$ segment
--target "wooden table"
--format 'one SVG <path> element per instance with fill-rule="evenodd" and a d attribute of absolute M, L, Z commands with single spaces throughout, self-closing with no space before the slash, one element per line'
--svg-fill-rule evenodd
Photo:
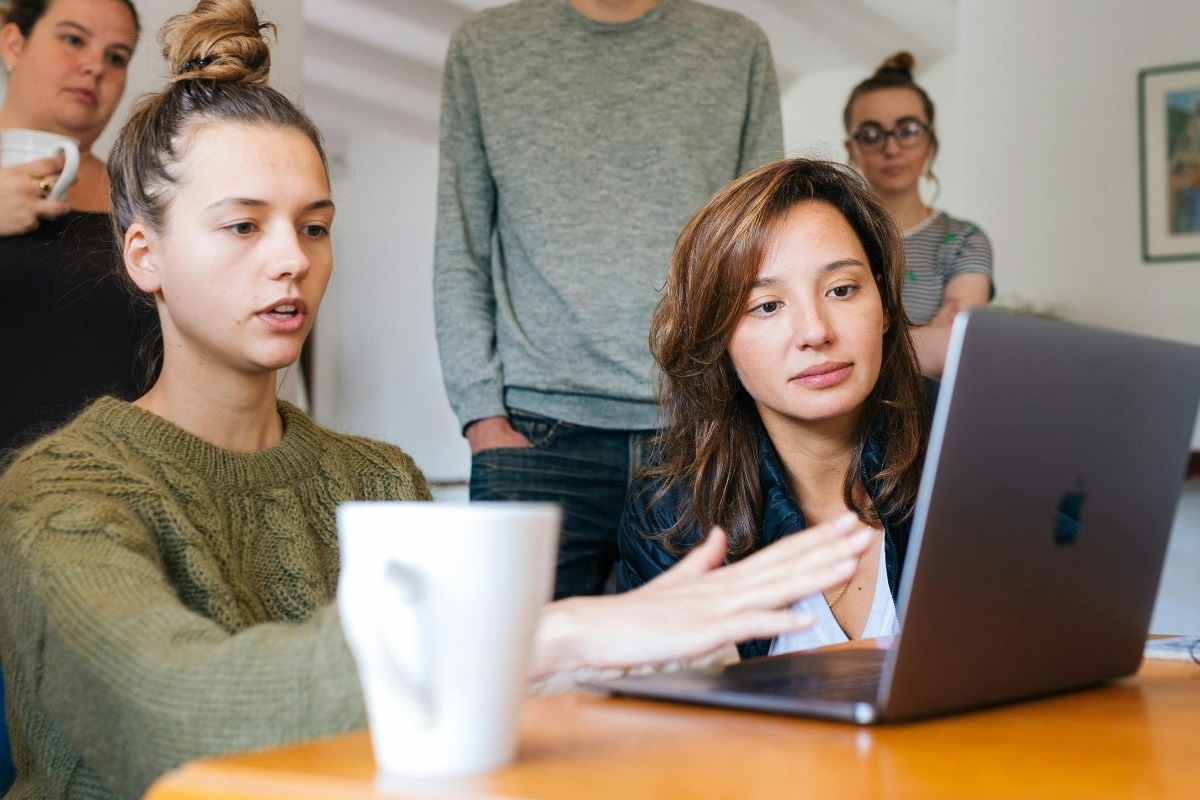
<path fill-rule="evenodd" d="M 928 721 L 871 728 L 743 712 L 613 698 L 579 693 L 529 700 L 523 710 L 520 756 L 513 766 L 471 779 L 390 785 L 377 780 L 367 732 L 357 732 L 267 752 L 199 760 L 165 776 L 149 791 L 148 800 L 353 800 L 384 797 L 559 798 L 569 800 L 644 798 L 870 798 L 1200 798 L 1200 666 L 1187 662 L 1146 661 L 1136 677 L 1098 689 Z"/>

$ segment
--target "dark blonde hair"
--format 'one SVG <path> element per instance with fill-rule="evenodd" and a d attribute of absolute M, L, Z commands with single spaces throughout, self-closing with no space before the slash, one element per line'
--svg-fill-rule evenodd
<path fill-rule="evenodd" d="M 269 87 L 270 49 L 262 31 L 275 31 L 273 24 L 260 21 L 251 0 L 201 0 L 190 13 L 172 16 L 158 34 L 173 76 L 164 90 L 138 99 L 107 160 L 114 219 L 119 242 L 132 222 L 139 221 L 160 229 L 171 190 L 178 179 L 177 166 L 193 130 L 209 122 L 233 122 L 242 124 L 295 129 L 307 135 L 327 166 L 320 133 L 307 115 L 281 93 Z"/>
<path fill-rule="evenodd" d="M 298 130 L 310 139 L 327 171 L 327 161 L 319 131 L 307 115 L 281 93 L 269 87 L 270 49 L 263 31 L 276 32 L 273 23 L 261 22 L 251 0 L 201 0 L 192 12 L 171 17 L 158 34 L 172 76 L 163 91 L 140 97 L 119 134 L 107 161 L 116 238 L 119 246 L 132 223 L 139 222 L 161 231 L 179 174 L 179 163 L 194 132 L 206 124 L 224 122 Z M 151 381 L 161 355 L 161 341 L 148 343 Z M 136 297 L 152 303 L 132 282 L 122 269 L 123 278 Z"/>
<path fill-rule="evenodd" d="M 659 397 L 666 424 L 658 440 L 658 456 L 646 473 L 658 486 L 653 503 L 674 489 L 682 489 L 681 513 L 672 527 L 656 537 L 673 553 L 698 524 L 703 531 L 718 523 L 727 530 L 731 555 L 745 554 L 756 544 L 762 515 L 761 456 L 761 422 L 754 402 L 738 379 L 728 349 L 776 228 L 791 208 L 804 201 L 824 201 L 838 210 L 851 226 L 862 245 L 878 285 L 886 320 L 880 376 L 865 403 L 852 458 L 843 480 L 843 499 L 865 522 L 906 519 L 914 505 L 921 461 L 928 434 L 924 411 L 924 385 L 902 301 L 902 284 L 905 267 L 903 241 L 890 214 L 855 172 L 837 163 L 796 158 L 773 162 L 743 176 L 718 192 L 691 218 L 676 244 L 664 293 L 654 313 L 649 344 L 662 372 Z M 874 431 L 886 435 L 886 450 L 873 480 L 874 504 L 863 500 L 857 491 L 867 441 Z"/>

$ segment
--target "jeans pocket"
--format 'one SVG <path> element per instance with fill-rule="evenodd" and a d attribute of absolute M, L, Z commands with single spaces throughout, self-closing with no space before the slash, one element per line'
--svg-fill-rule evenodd
<path fill-rule="evenodd" d="M 509 409 L 509 422 L 515 430 L 527 438 L 535 449 L 544 447 L 550 444 L 561 429 L 564 423 L 559 420 L 515 409 Z"/>

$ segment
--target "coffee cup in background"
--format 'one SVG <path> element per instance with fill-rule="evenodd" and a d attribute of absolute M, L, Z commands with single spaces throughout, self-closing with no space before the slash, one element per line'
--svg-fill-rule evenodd
<path fill-rule="evenodd" d="M 541 609 L 551 598 L 561 511 L 553 504 L 519 503 L 354 502 L 342 504 L 337 511 L 341 564 L 337 603 L 344 633 L 359 666 L 377 765 L 383 776 L 413 778 L 466 775 L 500 767 L 516 757 L 518 710 L 527 688 L 530 651 Z"/>
<path fill-rule="evenodd" d="M 78 141 L 70 137 L 50 132 L 28 129 L 6 128 L 0 130 L 0 169 L 44 158 L 50 158 L 62 153 L 64 158 L 64 166 L 48 195 L 48 199 L 62 202 L 76 176 L 80 158 Z"/>

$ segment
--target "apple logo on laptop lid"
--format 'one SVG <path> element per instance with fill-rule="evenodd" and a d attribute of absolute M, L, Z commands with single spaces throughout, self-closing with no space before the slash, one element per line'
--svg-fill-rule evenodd
<path fill-rule="evenodd" d="M 1081 475 L 1077 481 L 1074 489 L 1064 492 L 1058 506 L 1055 527 L 1055 543 L 1064 546 L 1072 545 L 1076 542 L 1079 532 L 1083 507 L 1088 495 L 1084 489 L 1084 479 Z"/>

